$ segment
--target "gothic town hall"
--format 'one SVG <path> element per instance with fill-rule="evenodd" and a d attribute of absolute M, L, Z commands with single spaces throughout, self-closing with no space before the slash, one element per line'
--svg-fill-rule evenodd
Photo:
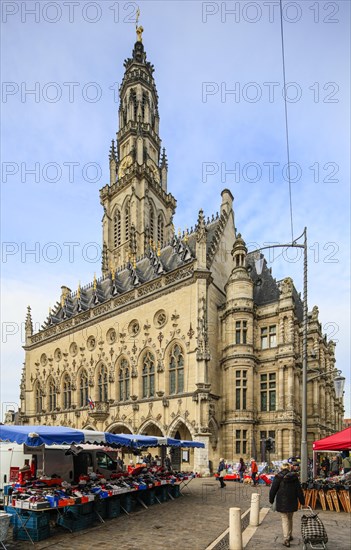
<path fill-rule="evenodd" d="M 109 154 L 110 180 L 99 192 L 103 210 L 102 275 L 74 291 L 62 285 L 61 295 L 39 332 L 34 333 L 29 307 L 25 327 L 25 359 L 20 388 L 20 423 L 58 425 L 123 433 L 136 433 L 197 440 L 205 443 L 205 448 L 174 455 L 174 467 L 204 472 L 222 456 L 231 461 L 254 456 L 261 460 L 261 441 L 268 437 L 274 439 L 271 460 L 299 455 L 301 423 L 302 334 L 302 303 L 290 277 L 276 282 L 265 262 L 261 275 L 257 274 L 254 257 L 248 253 L 242 236 L 236 233 L 231 190 L 224 189 L 218 198 L 219 212 L 207 218 L 199 211 L 193 228 L 181 234 L 175 232 L 173 224 L 176 200 L 168 189 L 167 158 L 160 139 L 158 101 L 153 65 L 148 62 L 140 32 L 131 57 L 125 61 L 125 73 L 120 89 L 119 128 Z M 309 450 L 313 441 L 341 429 L 343 402 L 336 398 L 332 383 L 322 377 L 308 384 L 308 432 Z M 329 371 L 335 368 L 334 344 L 323 335 L 315 306 L 308 316 L 308 343 L 309 367 Z M 94 409 L 89 406 L 89 398 L 95 403 Z M 227 250 L 233 251 L 229 262 Z"/>

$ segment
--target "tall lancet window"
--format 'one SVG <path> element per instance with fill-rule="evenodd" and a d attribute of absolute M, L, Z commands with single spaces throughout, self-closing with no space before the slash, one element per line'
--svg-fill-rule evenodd
<path fill-rule="evenodd" d="M 107 369 L 105 365 L 101 365 L 98 372 L 98 400 L 101 402 L 106 402 L 108 398 L 108 376 Z"/>
<path fill-rule="evenodd" d="M 131 105 L 130 105 L 132 116 L 132 118 L 135 122 L 137 119 L 137 99 L 135 90 L 133 88 L 130 93 L 130 101 Z"/>
<path fill-rule="evenodd" d="M 80 374 L 79 381 L 79 388 L 80 402 L 80 406 L 83 407 L 88 405 L 88 394 L 89 390 L 88 379 L 88 375 L 87 370 L 83 369 Z"/>
<path fill-rule="evenodd" d="M 55 383 L 52 377 L 51 377 L 48 382 L 48 410 L 52 412 L 56 409 L 56 404 L 57 406 L 56 399 L 56 388 Z"/>
<path fill-rule="evenodd" d="M 153 242 L 154 238 L 154 212 L 152 206 L 150 206 L 150 237 L 152 240 Z"/>
<path fill-rule="evenodd" d="M 121 215 L 119 210 L 118 209 L 115 211 L 114 220 L 114 246 L 117 247 L 121 245 Z"/>
<path fill-rule="evenodd" d="M 129 239 L 130 235 L 130 208 L 129 204 L 126 204 L 124 214 L 125 235 L 125 239 L 126 241 Z"/>
<path fill-rule="evenodd" d="M 158 230 L 157 234 L 158 244 L 162 247 L 164 243 L 164 223 L 163 218 L 161 213 L 158 217 Z"/>
<path fill-rule="evenodd" d="M 142 397 L 144 398 L 153 397 L 155 394 L 155 360 L 154 356 L 151 352 L 147 351 L 144 356 L 143 360 L 142 377 Z"/>
<path fill-rule="evenodd" d="M 70 409 L 71 407 L 72 398 L 71 379 L 69 375 L 65 374 L 63 381 L 63 408 L 66 409 Z"/>

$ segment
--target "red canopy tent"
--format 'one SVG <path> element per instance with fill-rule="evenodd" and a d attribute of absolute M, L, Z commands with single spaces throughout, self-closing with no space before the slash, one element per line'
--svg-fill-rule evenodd
<path fill-rule="evenodd" d="M 313 443 L 313 452 L 324 451 L 338 451 L 351 450 L 351 426 L 345 429 L 328 437 L 322 439 Z"/>

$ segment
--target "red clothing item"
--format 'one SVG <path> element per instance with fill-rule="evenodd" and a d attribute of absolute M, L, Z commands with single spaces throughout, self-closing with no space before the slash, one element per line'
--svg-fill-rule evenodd
<path fill-rule="evenodd" d="M 256 462 L 254 461 L 252 462 L 251 463 L 251 471 L 252 473 L 256 473 L 258 472 L 258 468 Z"/>

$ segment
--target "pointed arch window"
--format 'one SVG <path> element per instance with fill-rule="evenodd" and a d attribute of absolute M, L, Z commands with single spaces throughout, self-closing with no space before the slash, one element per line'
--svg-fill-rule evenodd
<path fill-rule="evenodd" d="M 142 375 L 142 397 L 144 398 L 153 397 L 155 394 L 155 359 L 153 354 L 149 351 L 147 351 L 144 356 L 143 360 Z"/>
<path fill-rule="evenodd" d="M 162 214 L 159 214 L 158 218 L 157 237 L 159 246 L 162 247 L 164 243 L 164 223 L 163 219 Z"/>
<path fill-rule="evenodd" d="M 105 402 L 108 400 L 108 378 L 107 369 L 105 365 L 101 365 L 98 372 L 98 401 Z"/>
<path fill-rule="evenodd" d="M 172 347 L 170 354 L 169 363 L 169 390 L 170 394 L 182 393 L 184 390 L 184 356 L 183 351 L 180 345 L 176 344 Z"/>
<path fill-rule="evenodd" d="M 117 209 L 114 216 L 114 246 L 117 247 L 121 245 L 121 215 L 119 210 Z"/>
<path fill-rule="evenodd" d="M 71 408 L 72 398 L 72 394 L 71 379 L 69 375 L 65 374 L 63 381 L 63 407 L 65 410 Z"/>
<path fill-rule="evenodd" d="M 132 104 L 131 108 L 132 110 L 132 117 L 135 122 L 137 119 L 137 100 L 136 93 L 134 89 L 132 89 L 130 93 L 130 101 Z"/>
<path fill-rule="evenodd" d="M 151 205 L 150 208 L 150 237 L 153 241 L 154 239 L 154 211 Z"/>
<path fill-rule="evenodd" d="M 145 92 L 143 92 L 142 99 L 142 121 L 145 122 L 149 122 L 149 120 L 145 120 L 146 110 L 146 105 L 149 104 L 149 98 L 147 93 Z"/>
<path fill-rule="evenodd" d="M 39 382 L 37 382 L 35 388 L 35 409 L 36 413 L 41 413 L 42 411 L 42 391 Z"/>
<path fill-rule="evenodd" d="M 125 207 L 124 215 L 125 233 L 125 238 L 126 242 L 129 238 L 130 234 L 130 207 L 128 203 Z"/>
<path fill-rule="evenodd" d="M 80 403 L 80 407 L 82 407 L 87 406 L 88 402 L 88 394 L 89 390 L 88 381 L 88 375 L 86 370 L 85 369 L 81 371 L 79 379 L 79 389 Z"/>
<path fill-rule="evenodd" d="M 128 400 L 130 396 L 130 377 L 129 364 L 126 359 L 122 359 L 120 363 L 119 374 L 119 400 L 121 401 Z"/>
<path fill-rule="evenodd" d="M 48 407 L 49 411 L 53 411 L 56 409 L 57 403 L 56 399 L 57 395 L 56 392 L 56 388 L 54 380 L 51 377 L 48 383 Z"/>

